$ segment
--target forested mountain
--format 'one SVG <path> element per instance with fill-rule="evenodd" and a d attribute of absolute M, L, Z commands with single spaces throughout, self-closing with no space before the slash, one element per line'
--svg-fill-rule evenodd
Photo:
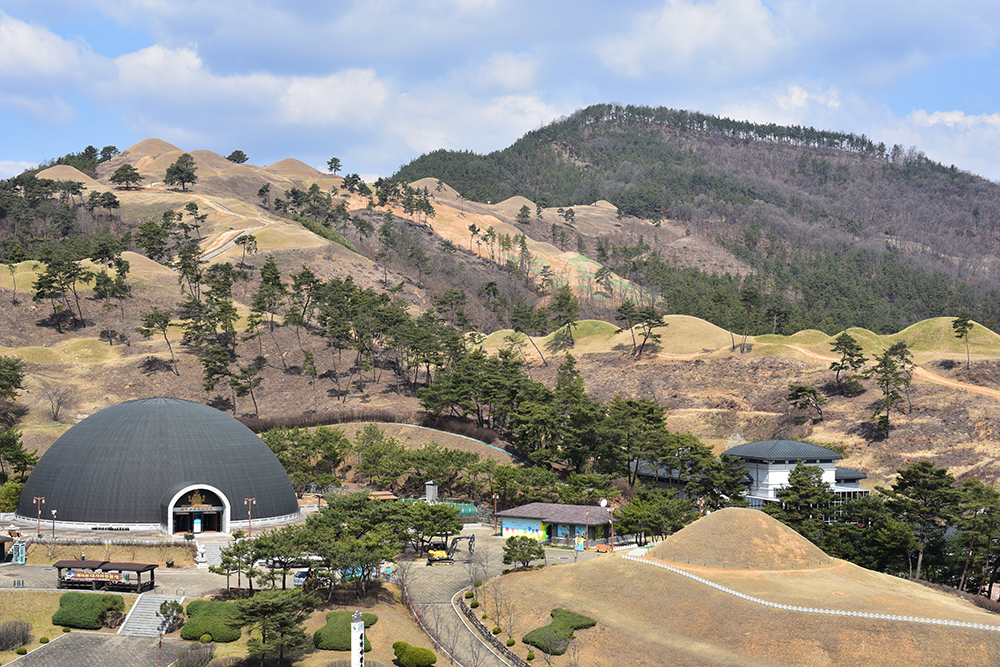
<path fill-rule="evenodd" d="M 669 310 L 726 323 L 725 301 L 737 298 L 742 287 L 753 287 L 769 317 L 760 317 L 752 327 L 759 331 L 860 326 L 882 332 L 895 331 L 923 318 L 966 310 L 990 326 L 1000 320 L 1000 266 L 995 258 L 1000 217 L 1000 187 L 984 179 L 931 161 L 914 147 L 887 146 L 860 135 L 742 122 L 685 111 L 609 104 L 593 106 L 528 134 L 508 148 L 485 155 L 439 150 L 422 156 L 399 170 L 394 178 L 407 182 L 426 176 L 444 180 L 470 200 L 497 201 L 519 194 L 544 206 L 572 206 L 604 199 L 618 207 L 619 217 L 678 223 L 688 235 L 713 241 L 753 268 L 752 277 L 714 277 L 670 261 L 670 251 L 648 236 L 625 263 L 608 256 L 615 271 L 664 293 Z"/>

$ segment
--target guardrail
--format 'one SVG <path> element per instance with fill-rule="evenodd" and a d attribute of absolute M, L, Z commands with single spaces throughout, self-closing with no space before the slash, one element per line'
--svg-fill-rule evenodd
<path fill-rule="evenodd" d="M 531 667 L 530 664 L 523 659 L 508 648 L 505 643 L 481 622 L 474 610 L 470 608 L 463 597 L 460 601 L 459 605 L 464 616 L 469 620 L 484 639 L 506 660 L 516 667 Z"/>

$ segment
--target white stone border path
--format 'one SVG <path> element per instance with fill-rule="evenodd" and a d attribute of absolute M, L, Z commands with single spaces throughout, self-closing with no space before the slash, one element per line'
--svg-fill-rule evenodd
<path fill-rule="evenodd" d="M 975 629 L 1000 632 L 1000 626 L 990 625 L 949 620 L 864 612 L 796 606 L 772 602 L 744 594 L 675 567 L 643 558 L 646 549 L 636 549 L 622 557 L 627 560 L 661 568 L 689 578 L 723 592 L 753 603 L 772 608 L 809 613 L 888 620 Z"/>

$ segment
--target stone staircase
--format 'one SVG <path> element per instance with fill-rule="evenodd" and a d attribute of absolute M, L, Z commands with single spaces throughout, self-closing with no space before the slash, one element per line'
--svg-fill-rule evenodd
<path fill-rule="evenodd" d="M 157 614 L 163 602 L 173 600 L 183 603 L 184 597 L 159 596 L 146 593 L 140 595 L 117 634 L 122 636 L 143 637 L 157 637 L 163 625 L 163 620 Z"/>
<path fill-rule="evenodd" d="M 221 549 L 229 544 L 229 542 L 209 542 L 201 541 L 200 545 L 204 548 L 204 552 L 206 560 L 206 566 L 216 565 L 220 565 L 222 561 L 221 554 Z"/>

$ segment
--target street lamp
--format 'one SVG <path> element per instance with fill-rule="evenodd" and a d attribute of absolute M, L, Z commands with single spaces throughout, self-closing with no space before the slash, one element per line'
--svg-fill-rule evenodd
<path fill-rule="evenodd" d="M 52 518 L 52 538 L 55 539 L 56 535 L 55 528 L 55 524 L 57 512 L 56 508 L 51 510 Z"/>
<path fill-rule="evenodd" d="M 35 497 L 34 496 L 33 501 L 36 505 L 37 509 L 37 536 L 41 538 L 40 525 L 40 510 L 41 504 L 45 504 L 45 496 Z"/>
<path fill-rule="evenodd" d="M 244 503 L 248 508 L 248 537 L 252 539 L 252 507 L 256 502 L 255 497 L 244 498 Z"/>
<path fill-rule="evenodd" d="M 497 510 L 497 502 L 499 497 L 497 493 L 493 493 L 494 507 L 494 536 L 497 532 L 497 518 L 496 514 Z"/>

